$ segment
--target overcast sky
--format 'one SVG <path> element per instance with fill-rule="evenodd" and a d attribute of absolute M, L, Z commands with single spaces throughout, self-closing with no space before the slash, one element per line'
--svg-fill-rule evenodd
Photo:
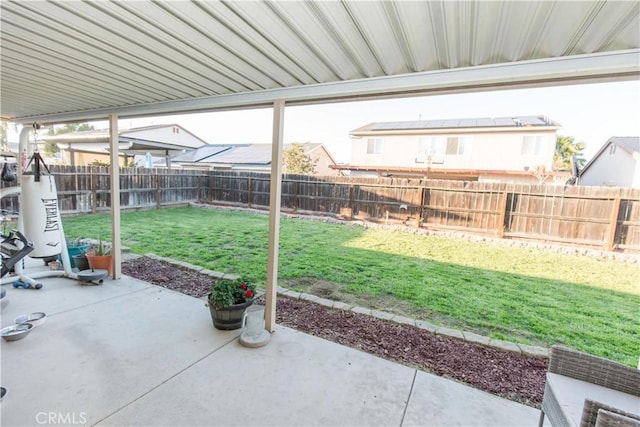
<path fill-rule="evenodd" d="M 545 115 L 562 126 L 558 133 L 586 143 L 585 156 L 589 160 L 611 136 L 640 136 L 640 81 L 623 82 L 484 92 L 478 93 L 446 95 L 293 107 L 285 108 L 285 122 L 284 142 L 319 142 L 325 144 L 338 162 L 349 163 L 351 146 L 348 132 L 371 122 L 417 120 L 520 116 L 525 115 Z M 272 131 L 272 109 L 252 110 L 132 119 L 123 119 L 118 123 L 121 128 L 154 124 L 177 123 L 210 144 L 243 143 L 270 143 Z M 98 128 L 107 127 L 107 121 L 93 123 Z"/>
<path fill-rule="evenodd" d="M 350 162 L 350 143 L 349 132 L 370 122 L 416 120 L 517 116 L 522 115 L 544 115 L 561 124 L 560 135 L 567 135 L 586 143 L 585 156 L 589 160 L 611 136 L 640 136 L 640 81 L 623 82 L 539 88 L 373 101 L 365 101 L 311 106 L 289 107 L 285 109 L 285 122 L 284 142 L 319 142 L 325 144 L 338 162 Z M 271 109 L 252 110 L 159 117 L 121 121 L 119 127 L 137 126 L 147 124 L 178 123 L 199 137 L 212 144 L 231 143 L 271 143 L 272 113 Z"/>

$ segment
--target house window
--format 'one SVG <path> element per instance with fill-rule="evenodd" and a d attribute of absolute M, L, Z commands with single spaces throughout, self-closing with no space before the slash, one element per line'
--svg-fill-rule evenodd
<path fill-rule="evenodd" d="M 420 137 L 418 144 L 418 157 L 422 159 L 428 157 L 426 156 L 442 155 L 445 153 L 446 139 L 445 137 Z"/>
<path fill-rule="evenodd" d="M 367 154 L 382 154 L 383 140 L 382 138 L 369 138 L 367 142 Z"/>
<path fill-rule="evenodd" d="M 422 159 L 426 157 L 427 147 L 427 145 L 426 138 L 419 138 L 418 143 L 418 147 L 416 155 L 416 159 Z"/>
<path fill-rule="evenodd" d="M 446 144 L 446 154 L 451 155 L 462 155 L 468 153 L 470 149 L 470 137 L 448 137 Z"/>
<path fill-rule="evenodd" d="M 420 137 L 418 144 L 417 159 L 423 159 L 429 156 L 458 155 L 470 154 L 471 145 L 471 137 L 455 137 L 437 136 L 435 137 Z"/>
<path fill-rule="evenodd" d="M 523 139 L 521 154 L 524 155 L 533 155 L 538 156 L 542 154 L 543 150 L 543 136 L 524 136 Z"/>

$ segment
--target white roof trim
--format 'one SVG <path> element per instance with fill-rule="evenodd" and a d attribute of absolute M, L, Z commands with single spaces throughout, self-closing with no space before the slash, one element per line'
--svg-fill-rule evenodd
<path fill-rule="evenodd" d="M 240 93 L 93 110 L 29 116 L 14 118 L 18 122 L 61 123 L 69 121 L 82 121 L 102 119 L 111 114 L 117 114 L 120 118 L 180 113 L 266 107 L 271 105 L 275 100 L 282 99 L 289 104 L 306 104 L 352 100 L 366 98 L 376 98 L 477 91 L 496 89 L 604 81 L 640 79 L 640 48 L 628 50 L 525 61 L 389 76 Z"/>

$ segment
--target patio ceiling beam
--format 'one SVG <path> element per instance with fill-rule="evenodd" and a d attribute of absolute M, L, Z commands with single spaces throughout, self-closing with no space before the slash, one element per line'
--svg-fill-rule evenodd
<path fill-rule="evenodd" d="M 271 166 L 270 187 L 270 196 L 268 250 L 265 319 L 265 329 L 271 333 L 275 332 L 277 284 L 278 280 L 278 261 L 279 243 L 282 170 L 283 135 L 284 125 L 284 110 L 285 104 L 284 100 L 276 100 L 273 104 L 272 158 Z"/>
<path fill-rule="evenodd" d="M 640 79 L 640 48 L 619 51 L 522 61 L 388 76 L 299 86 L 178 100 L 86 110 L 8 118 L 9 120 L 21 123 L 31 123 L 35 121 L 44 124 L 77 121 L 99 120 L 112 113 L 118 114 L 122 118 L 184 113 L 270 107 L 277 100 L 285 100 L 288 105 L 297 105 L 366 99 L 494 90 L 558 85 Z"/>

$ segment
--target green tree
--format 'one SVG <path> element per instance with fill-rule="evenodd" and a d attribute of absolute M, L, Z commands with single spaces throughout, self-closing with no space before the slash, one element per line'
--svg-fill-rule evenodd
<path fill-rule="evenodd" d="M 571 170 L 571 160 L 575 155 L 575 159 L 578 168 L 582 168 L 586 161 L 582 152 L 586 145 L 582 142 L 575 142 L 574 137 L 568 136 L 557 136 L 556 148 L 554 156 L 554 168 L 557 170 Z"/>
<path fill-rule="evenodd" d="M 75 124 L 73 123 L 68 123 L 61 126 L 55 127 L 57 126 L 52 126 L 48 131 L 48 135 L 55 135 L 76 132 L 87 131 L 94 130 L 94 127 L 88 123 Z"/>
<path fill-rule="evenodd" d="M 110 166 L 110 162 L 100 161 L 102 160 L 95 159 L 89 164 L 92 166 Z"/>
<path fill-rule="evenodd" d="M 46 141 L 43 150 L 44 154 L 50 157 L 53 157 L 56 153 L 60 152 L 60 149 L 56 143 L 51 141 Z"/>
<path fill-rule="evenodd" d="M 295 142 L 290 149 L 286 150 L 283 154 L 286 173 L 303 175 L 306 174 L 312 174 L 316 173 L 315 168 L 318 159 L 315 160 L 305 153 L 303 145 Z"/>
<path fill-rule="evenodd" d="M 88 123 L 75 124 L 73 123 L 68 123 L 61 126 L 54 126 L 50 127 L 47 133 L 50 136 L 68 133 L 86 131 L 94 130 L 94 127 Z M 54 154 L 59 152 L 60 150 L 57 144 L 51 141 L 47 141 L 44 146 L 43 151 L 46 155 L 51 157 L 55 155 Z"/>

